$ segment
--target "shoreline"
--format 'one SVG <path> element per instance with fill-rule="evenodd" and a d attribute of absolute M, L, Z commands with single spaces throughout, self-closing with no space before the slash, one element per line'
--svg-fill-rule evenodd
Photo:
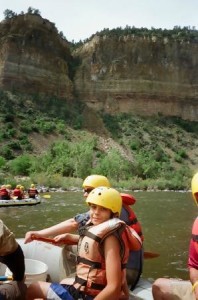
<path fill-rule="evenodd" d="M 83 190 L 83 189 L 76 187 L 71 187 L 64 189 L 66 188 L 57 188 L 41 187 L 37 187 L 38 191 L 40 194 L 45 193 L 52 193 L 57 192 L 61 193 L 68 192 L 82 192 Z M 150 189 L 142 190 L 138 189 L 131 190 L 127 189 L 123 189 L 117 188 L 115 186 L 115 189 L 123 191 L 131 192 L 135 193 L 142 192 L 172 192 L 187 193 L 191 193 L 191 190 L 172 190 L 166 189 L 162 190 L 158 189 Z"/>

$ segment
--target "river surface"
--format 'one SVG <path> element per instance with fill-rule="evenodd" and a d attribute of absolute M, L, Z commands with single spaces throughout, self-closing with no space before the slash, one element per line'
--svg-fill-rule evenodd
<path fill-rule="evenodd" d="M 142 225 L 145 238 L 144 247 L 145 251 L 159 253 L 159 258 L 147 259 L 144 262 L 143 277 L 153 279 L 160 277 L 178 277 L 184 279 L 188 279 L 187 261 L 189 240 L 191 235 L 191 229 L 193 221 L 197 215 L 197 209 L 192 199 L 191 193 L 175 192 L 132 192 L 137 200 L 136 204 L 132 207 Z M 82 192 L 65 192 L 63 193 L 51 193 L 51 199 L 42 199 L 42 203 L 34 206 L 0 208 L 0 217 L 5 223 L 15 234 L 16 238 L 23 237 L 28 230 L 37 230 L 54 225 L 79 213 L 87 211 L 87 206 L 84 202 Z"/>

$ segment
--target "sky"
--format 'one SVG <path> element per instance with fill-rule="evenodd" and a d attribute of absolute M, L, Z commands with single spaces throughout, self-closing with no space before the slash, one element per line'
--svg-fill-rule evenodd
<path fill-rule="evenodd" d="M 0 22 L 5 18 L 3 13 L 7 8 L 18 14 L 22 11 L 27 13 L 28 6 L 39 10 L 42 17 L 47 19 L 55 24 L 59 32 L 62 31 L 67 40 L 77 42 L 80 40 L 85 40 L 97 32 L 107 28 L 111 29 L 119 27 L 125 28 L 127 25 L 131 27 L 135 26 L 137 28 L 145 27 L 149 29 L 153 28 L 172 29 L 176 26 L 182 27 L 186 26 L 195 27 L 198 31 L 198 0 L 0 0 Z"/>

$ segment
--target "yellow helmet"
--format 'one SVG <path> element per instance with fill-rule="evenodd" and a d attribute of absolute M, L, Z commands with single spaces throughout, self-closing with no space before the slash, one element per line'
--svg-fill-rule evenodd
<path fill-rule="evenodd" d="M 100 175 L 91 175 L 87 177 L 86 178 L 83 183 L 82 187 L 84 188 L 88 187 L 95 188 L 103 186 L 105 187 L 109 187 L 111 186 L 109 180 L 108 181 L 107 177 Z"/>
<path fill-rule="evenodd" d="M 7 189 L 11 189 L 11 185 L 9 184 L 7 184 L 6 187 Z"/>
<path fill-rule="evenodd" d="M 35 185 L 33 184 L 31 184 L 31 188 L 35 188 Z"/>
<path fill-rule="evenodd" d="M 193 177 L 191 183 L 191 187 L 193 199 L 194 199 L 196 204 L 198 205 L 198 171 Z"/>
<path fill-rule="evenodd" d="M 88 197 L 86 199 L 86 203 L 90 203 L 94 204 L 110 209 L 113 213 L 117 213 L 120 215 L 121 210 L 122 206 L 122 199 L 120 193 L 116 190 L 112 188 L 106 187 L 97 187 L 89 193 Z"/>
<path fill-rule="evenodd" d="M 24 186 L 21 185 L 20 188 L 22 190 L 24 190 Z"/>
<path fill-rule="evenodd" d="M 17 185 L 16 188 L 19 189 L 20 189 L 21 185 Z"/>

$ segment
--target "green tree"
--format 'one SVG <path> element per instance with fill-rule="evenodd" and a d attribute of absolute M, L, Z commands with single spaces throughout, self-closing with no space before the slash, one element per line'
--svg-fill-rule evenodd
<path fill-rule="evenodd" d="M 4 157 L 0 156 L 0 168 L 4 167 L 6 165 L 6 161 Z"/>
<path fill-rule="evenodd" d="M 113 149 L 108 153 L 109 154 L 104 156 L 99 159 L 97 165 L 94 169 L 95 172 L 98 173 L 105 175 L 110 178 L 113 178 L 117 180 L 118 181 L 122 179 L 127 179 L 127 178 L 131 173 L 130 166 L 129 162 L 124 159 L 120 154 L 118 151 Z"/>
<path fill-rule="evenodd" d="M 91 173 L 93 157 L 93 145 L 94 145 L 93 141 L 84 141 L 84 142 L 73 145 L 72 148 L 71 154 L 73 158 L 74 174 L 72 174 L 76 177 L 84 178 L 89 174 Z"/>
<path fill-rule="evenodd" d="M 31 160 L 30 156 L 26 155 L 21 155 L 23 156 L 18 156 L 18 157 L 10 161 L 8 164 L 10 171 L 15 175 L 21 175 L 28 176 L 31 166 Z"/>
<path fill-rule="evenodd" d="M 18 15 L 12 11 L 13 10 L 7 9 L 3 12 L 5 19 L 10 19 L 15 16 Z"/>

